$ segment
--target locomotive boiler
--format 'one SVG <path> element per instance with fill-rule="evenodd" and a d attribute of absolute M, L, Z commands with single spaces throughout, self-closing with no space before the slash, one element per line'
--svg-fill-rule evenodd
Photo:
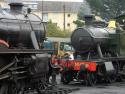
<path fill-rule="evenodd" d="M 24 46 L 22 47 L 33 48 L 31 37 L 32 35 L 32 30 L 35 33 L 37 40 L 39 44 L 40 47 L 43 42 L 45 38 L 45 27 L 44 25 L 46 24 L 41 23 L 42 20 L 37 16 L 34 14 L 26 14 L 22 12 L 22 10 L 23 4 L 18 5 L 15 3 L 11 3 L 10 5 L 11 7 L 9 8 L 11 8 L 9 12 L 6 12 L 4 15 L 4 12 L 0 14 L 1 21 L 0 22 L 0 38 L 4 40 L 5 41 L 7 41 L 10 46 L 13 47 L 18 47 L 20 45 Z"/>
<path fill-rule="evenodd" d="M 97 49 L 95 48 L 100 49 L 97 47 L 101 46 L 101 49 L 104 50 L 105 50 L 113 45 L 113 46 L 117 45 L 116 43 L 112 42 L 113 37 L 116 35 L 116 29 L 114 28 L 107 28 L 102 24 L 106 24 L 104 22 L 100 23 L 102 22 L 99 23 L 99 22 L 94 25 L 94 22 L 92 25 L 92 19 L 91 15 L 89 16 L 88 16 L 84 19 L 86 19 L 86 23 L 85 26 L 78 28 L 75 30 L 74 31 L 71 37 L 71 43 L 76 50 L 76 51 L 80 51 L 82 52 L 92 50 Z M 98 26 L 101 24 L 103 26 Z M 112 38 L 111 36 L 112 34 Z"/>
<path fill-rule="evenodd" d="M 36 90 L 36 92 L 42 92 L 39 90 L 42 90 L 46 88 L 47 86 L 47 74 L 49 69 L 48 62 L 48 58 L 47 51 L 43 50 L 42 44 L 46 37 L 45 35 L 46 33 L 45 27 L 45 23 L 37 16 L 29 11 L 26 13 L 25 14 L 22 10 L 23 4 L 21 3 L 11 3 L 10 6 L 10 10 L 6 11 L 1 11 L 0 16 L 0 94 L 26 94 L 30 91 Z"/>
<path fill-rule="evenodd" d="M 62 63 L 65 62 L 63 65 L 64 69 L 61 76 L 63 84 L 64 83 L 70 83 L 68 82 L 73 81 L 74 78 L 79 81 L 82 81 L 90 85 L 95 85 L 96 82 L 113 82 L 117 80 L 123 81 L 125 77 L 124 75 L 125 63 L 125 58 L 124 51 L 125 47 L 124 45 L 124 41 L 123 41 L 125 36 L 124 31 L 120 31 L 117 27 L 115 23 L 115 21 L 110 21 L 108 25 L 104 22 L 98 22 L 94 20 L 92 15 L 89 15 L 85 17 L 85 25 L 74 30 L 74 31 L 71 36 L 71 45 L 74 47 L 75 51 L 74 55 L 75 59 L 76 60 L 71 61 L 71 60 L 64 62 L 66 61 L 62 61 Z"/>

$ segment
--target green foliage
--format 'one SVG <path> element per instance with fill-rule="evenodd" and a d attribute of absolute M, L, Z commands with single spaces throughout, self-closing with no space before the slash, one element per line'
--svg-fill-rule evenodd
<path fill-rule="evenodd" d="M 84 22 L 80 20 L 75 20 L 77 21 L 72 22 L 78 26 L 76 27 L 82 27 L 85 23 Z"/>
<path fill-rule="evenodd" d="M 102 17 L 104 19 L 108 20 L 117 16 L 124 13 L 125 12 L 124 8 L 125 10 L 125 0 L 86 0 L 89 4 L 91 8 L 93 13 L 97 15 Z"/>
<path fill-rule="evenodd" d="M 63 31 L 55 24 L 50 21 L 47 23 L 47 37 L 70 37 L 71 33 L 72 32 L 67 31 L 69 30 Z"/>
<path fill-rule="evenodd" d="M 78 14 L 78 19 L 83 20 L 84 20 L 84 15 L 86 15 L 91 14 L 91 10 L 89 5 L 88 2 L 84 1 L 84 2 L 85 3 L 81 4 Z"/>

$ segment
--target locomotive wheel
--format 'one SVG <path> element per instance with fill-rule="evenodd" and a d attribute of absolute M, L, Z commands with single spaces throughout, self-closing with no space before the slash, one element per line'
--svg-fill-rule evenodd
<path fill-rule="evenodd" d="M 7 84 L 3 83 L 1 83 L 0 90 L 0 94 L 8 94 L 7 91 L 8 87 Z"/>
<path fill-rule="evenodd" d="M 107 82 L 110 83 L 116 82 L 117 78 L 117 74 L 118 74 L 116 67 L 115 68 L 114 73 L 112 75 L 108 75 L 107 78 Z"/>
<path fill-rule="evenodd" d="M 16 84 L 8 82 L 5 82 L 1 84 L 0 90 L 0 94 L 19 94 L 19 90 Z"/>
<path fill-rule="evenodd" d="M 70 75 L 68 73 L 65 73 L 61 74 L 61 81 L 63 84 L 67 84 L 70 83 Z"/>
<path fill-rule="evenodd" d="M 125 76 L 123 75 L 122 74 L 119 78 L 121 82 L 124 82 L 125 80 Z"/>
<path fill-rule="evenodd" d="M 89 72 L 87 73 L 87 77 L 88 85 L 91 86 L 92 86 L 96 85 L 97 80 L 96 73 L 94 72 Z"/>
<path fill-rule="evenodd" d="M 19 94 L 19 88 L 18 83 L 10 82 L 8 86 L 8 94 Z"/>
<path fill-rule="evenodd" d="M 111 75 L 107 77 L 107 81 L 108 83 L 112 83 L 115 82 L 117 78 L 115 74 L 114 74 L 112 75 Z"/>
<path fill-rule="evenodd" d="M 9 88 L 7 83 L 5 82 L 0 82 L 0 94 L 8 94 L 8 88 Z M 7 63 L 4 57 L 0 57 L 0 68 L 4 67 L 6 64 Z M 4 50 L 9 48 L 7 46 L 0 43 L 0 49 L 4 49 Z"/>
<path fill-rule="evenodd" d="M 125 81 L 125 75 L 123 74 L 122 76 L 122 73 L 120 77 L 121 81 Z M 124 74 L 125 72 L 125 65 L 123 65 L 122 70 Z"/>
<path fill-rule="evenodd" d="M 1 68 L 6 65 L 7 61 L 6 63 L 6 58 L 4 56 L 0 56 L 0 68 Z M 2 44 L 0 44 L 0 49 L 5 49 L 3 50 L 8 49 L 7 46 L 6 46 Z"/>

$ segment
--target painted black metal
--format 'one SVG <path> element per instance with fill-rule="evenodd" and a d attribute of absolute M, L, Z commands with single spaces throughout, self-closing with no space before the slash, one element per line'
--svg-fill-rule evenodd
<path fill-rule="evenodd" d="M 75 50 L 75 55 L 77 60 L 78 55 L 80 58 L 82 62 L 87 61 L 91 62 L 92 61 L 96 62 L 96 70 L 97 80 L 100 81 L 111 82 L 116 80 L 117 79 L 124 80 L 125 78 L 124 68 L 125 64 L 125 58 L 124 49 L 125 47 L 123 47 L 124 45 L 124 41 L 123 43 L 124 37 L 124 33 L 121 31 L 117 28 L 110 28 L 105 26 L 95 25 L 94 24 L 92 21 L 91 15 L 87 21 L 87 23 L 82 27 L 75 29 L 71 36 L 71 43 Z M 122 34 L 120 33 L 122 32 Z"/>
<path fill-rule="evenodd" d="M 45 33 L 46 33 L 45 29 L 44 24 L 39 17 L 33 14 L 22 14 L 24 13 L 17 11 L 19 12 L 14 12 L 10 11 L 9 13 L 3 14 L 1 12 L 0 17 L 0 38 L 8 42 L 9 43 L 11 47 L 17 47 L 22 46 L 28 48 L 34 48 L 32 43 L 30 35 L 31 31 L 33 31 L 35 33 L 37 40 L 39 44 L 42 44 L 43 40 L 44 42 L 45 37 Z"/>
<path fill-rule="evenodd" d="M 110 30 L 109 32 L 106 28 L 98 28 L 91 25 L 90 26 L 86 26 L 78 28 L 75 30 L 74 31 L 71 36 L 71 43 L 74 48 L 78 51 L 82 51 L 89 50 L 89 48 L 94 48 L 98 45 L 96 44 L 104 44 L 104 46 L 109 39 L 110 39 L 109 34 Z"/>
<path fill-rule="evenodd" d="M 49 60 L 47 52 L 48 53 L 55 51 L 53 50 L 47 50 L 42 48 L 44 40 L 46 39 L 46 35 L 45 26 L 44 22 L 36 15 L 32 13 L 26 14 L 25 15 L 22 11 L 22 4 L 15 3 L 11 4 L 11 8 L 10 12 L 6 12 L 0 13 L 0 39 L 6 41 L 10 46 L 9 48 L 1 46 L 3 47 L 0 50 L 0 82 L 3 82 L 1 83 L 0 84 L 0 94 L 27 94 L 31 93 L 29 92 L 31 88 L 31 91 L 35 91 L 39 94 L 40 94 L 40 91 L 45 91 L 45 93 L 50 91 L 51 94 L 53 94 L 53 92 L 55 92 L 57 94 L 57 89 L 54 91 L 53 85 L 48 84 L 47 80 L 48 78 L 47 77 L 49 70 L 49 63 L 48 65 Z M 51 86 L 51 89 L 49 89 L 49 86 Z M 58 90 L 59 91 L 61 91 L 62 90 Z"/>
<path fill-rule="evenodd" d="M 2 51 L 0 48 L 0 54 L 41 54 L 45 53 L 54 52 L 56 50 L 48 50 L 42 49 L 38 50 L 32 49 L 5 49 L 7 50 L 2 49 Z"/>

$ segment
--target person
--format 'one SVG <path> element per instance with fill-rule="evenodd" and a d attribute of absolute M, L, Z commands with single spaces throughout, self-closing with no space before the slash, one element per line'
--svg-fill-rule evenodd
<path fill-rule="evenodd" d="M 64 55 L 64 57 L 68 58 L 68 60 L 74 60 L 74 56 L 73 53 L 69 52 L 66 52 Z"/>
<path fill-rule="evenodd" d="M 74 60 L 74 56 L 73 53 L 70 53 L 69 59 L 72 60 Z"/>
<path fill-rule="evenodd" d="M 51 54 L 51 59 L 49 65 L 50 65 L 49 68 L 50 66 L 48 77 L 48 83 L 49 81 L 50 75 L 52 77 L 51 81 L 52 85 L 56 85 L 57 84 L 56 77 L 57 74 L 60 68 L 58 62 L 57 56 L 54 54 L 52 56 Z"/>

